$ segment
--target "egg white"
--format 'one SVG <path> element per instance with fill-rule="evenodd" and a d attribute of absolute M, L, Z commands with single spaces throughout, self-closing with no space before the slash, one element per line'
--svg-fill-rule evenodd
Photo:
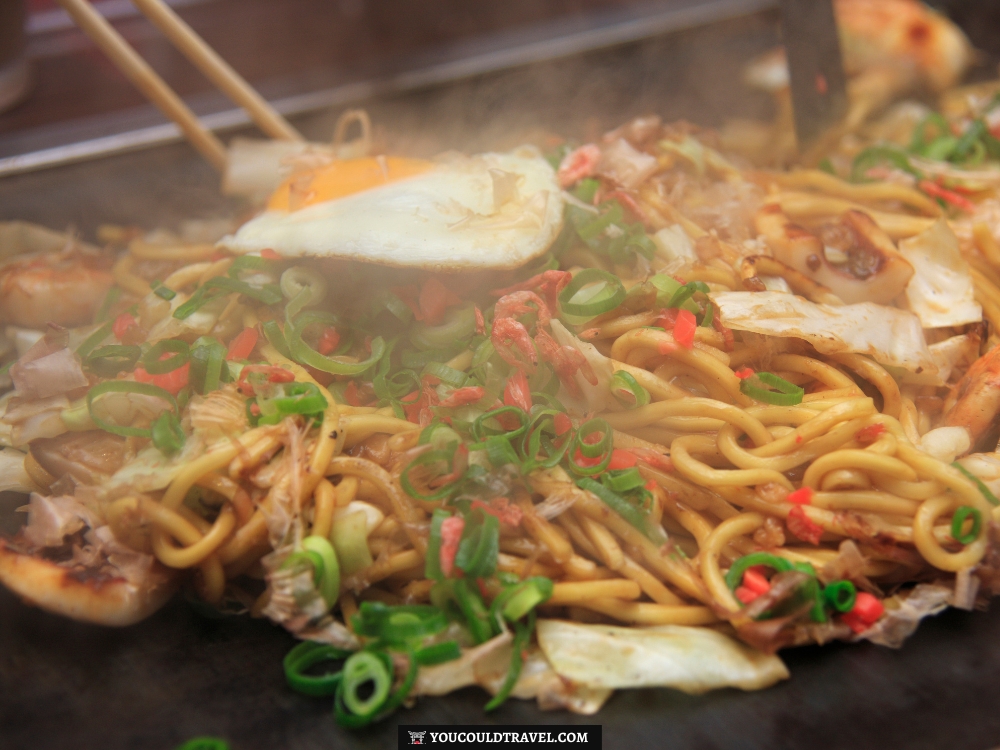
<path fill-rule="evenodd" d="M 518 267 L 547 251 L 562 228 L 563 200 L 554 170 L 533 147 L 522 147 L 512 152 L 450 157 L 437 163 L 425 173 L 290 212 L 268 210 L 243 225 L 235 234 L 224 238 L 218 244 L 241 254 L 269 248 L 286 257 L 334 257 L 394 266 L 438 269 L 508 269 Z"/>

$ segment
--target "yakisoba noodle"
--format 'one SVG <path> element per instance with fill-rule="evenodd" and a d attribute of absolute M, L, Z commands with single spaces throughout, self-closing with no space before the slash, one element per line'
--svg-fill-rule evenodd
<path fill-rule="evenodd" d="M 991 457 L 953 466 L 954 457 L 996 446 L 990 430 L 999 403 L 988 380 L 1000 311 L 1000 228 L 919 188 L 919 181 L 854 182 L 817 169 L 767 174 L 738 169 L 688 132 L 657 125 L 656 137 L 630 141 L 629 150 L 657 157 L 641 183 L 623 186 L 597 160 L 567 176 L 580 151 L 567 150 L 555 158 L 568 197 L 565 229 L 550 254 L 528 269 L 488 277 L 424 274 L 374 281 L 347 268 L 264 253 L 235 257 L 218 247 L 105 230 L 120 254 L 111 271 L 115 283 L 96 322 L 75 331 L 69 343 L 87 375 L 55 413 L 60 428 L 31 435 L 27 419 L 45 413 L 44 397 L 8 397 L 6 419 L 27 449 L 22 466 L 35 490 L 27 529 L 2 547 L 3 582 L 31 600 L 32 573 L 62 566 L 52 549 L 91 549 L 93 568 L 129 581 L 140 608 L 108 615 L 97 593 L 83 612 L 45 600 L 49 608 L 96 621 L 119 622 L 147 615 L 158 592 L 189 580 L 204 601 L 270 617 L 306 640 L 285 661 L 290 684 L 310 694 L 335 695 L 338 718 L 354 727 L 388 714 L 407 694 L 437 694 L 469 683 L 436 679 L 494 649 L 504 649 L 505 672 L 481 683 L 496 695 L 491 708 L 512 693 L 580 711 L 595 711 L 608 693 L 563 678 L 556 644 L 545 641 L 554 621 L 713 628 L 769 653 L 789 644 L 862 636 L 892 642 L 890 622 L 917 580 L 941 602 L 971 607 L 970 574 L 992 594 L 997 511 Z M 927 344 L 948 343 L 947 373 L 902 366 L 877 347 L 830 346 L 810 335 L 761 334 L 731 320 L 727 293 L 782 289 L 802 295 L 815 310 L 846 310 L 837 288 L 817 281 L 821 258 L 796 267 L 795 243 L 815 242 L 846 291 L 882 284 L 880 249 L 922 236 L 945 219 L 959 238 L 961 265 L 991 330 L 969 323 L 927 329 Z M 72 475 L 60 443 L 77 432 L 112 434 L 121 458 L 110 470 Z M 754 196 L 733 213 L 695 214 L 677 197 L 740 183 Z M 306 674 L 314 663 L 347 657 L 364 679 Z M 780 663 L 746 649 L 739 654 L 762 670 L 758 688 L 785 675 Z M 517 682 L 524 659 L 545 659 L 549 683 Z M 738 226 L 779 212 L 789 221 L 771 236 Z M 156 561 L 157 581 L 120 567 L 123 554 Z M 865 236 L 849 234 L 843 216 L 854 210 L 875 220 Z M 51 333 L 38 346 L 57 356 L 68 344 Z M 388 672 L 390 654 L 405 664 L 403 677 Z M 377 700 L 366 703 L 356 689 L 372 683 Z M 626 129 L 589 148 L 608 151 Z M 960 416 L 980 408 L 983 424 Z"/>

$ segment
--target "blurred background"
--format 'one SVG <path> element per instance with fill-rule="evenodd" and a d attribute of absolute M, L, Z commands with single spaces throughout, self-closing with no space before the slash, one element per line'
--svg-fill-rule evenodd
<path fill-rule="evenodd" d="M 328 141 L 338 114 L 348 107 L 364 106 L 371 113 L 379 144 L 387 150 L 427 156 L 449 147 L 466 150 L 507 147 L 528 139 L 539 143 L 550 133 L 585 139 L 639 114 L 655 112 L 667 119 L 684 118 L 713 127 L 728 117 L 768 117 L 772 101 L 742 85 L 742 69 L 748 60 L 781 42 L 776 0 L 506 0 L 502 3 L 430 0 L 169 0 L 170 6 L 310 139 Z M 88 229 L 96 220 L 153 223 L 179 213 L 210 213 L 226 208 L 211 173 L 179 139 L 178 133 L 77 28 L 54 0 L 0 0 L 0 179 L 0 218 L 44 219 Z M 233 133 L 253 133 L 245 119 L 127 0 L 92 0 L 94 5 L 204 120 L 227 140 Z M 973 76 L 995 76 L 1000 50 L 1000 3 L 977 0 L 939 0 L 933 3 L 954 18 L 983 52 Z M 103 190 L 81 197 L 79 180 L 102 179 Z M 47 169 L 75 163 L 78 167 L 46 178 Z M 140 150 L 140 154 L 93 160 Z"/>

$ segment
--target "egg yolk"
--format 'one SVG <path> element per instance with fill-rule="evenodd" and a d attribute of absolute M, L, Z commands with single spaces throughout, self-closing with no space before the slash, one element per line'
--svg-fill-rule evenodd
<path fill-rule="evenodd" d="M 426 160 L 398 157 L 379 157 L 342 160 L 336 161 L 312 171 L 294 175 L 279 186 L 268 202 L 268 210 L 294 211 L 316 204 L 344 197 L 426 172 L 434 165 Z"/>

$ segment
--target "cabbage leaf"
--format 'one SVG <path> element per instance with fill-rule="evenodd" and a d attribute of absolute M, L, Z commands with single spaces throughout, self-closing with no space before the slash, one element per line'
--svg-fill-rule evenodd
<path fill-rule="evenodd" d="M 581 685 L 597 688 L 669 687 L 696 694 L 723 687 L 735 687 L 746 690 L 762 689 L 789 677 L 789 672 L 779 657 L 765 654 L 714 630 L 702 627 L 670 625 L 636 628 L 578 623 L 559 620 L 539 620 L 537 626 L 538 644 L 558 675 Z"/>
<path fill-rule="evenodd" d="M 899 251 L 914 268 L 914 272 L 905 291 L 909 309 L 917 315 L 925 328 L 953 327 L 980 321 L 982 317 L 982 307 L 975 301 L 973 284 L 966 261 L 961 256 L 958 240 L 945 220 L 941 219 L 928 229 L 913 237 L 899 242 Z"/>
<path fill-rule="evenodd" d="M 869 302 L 838 306 L 813 303 L 801 297 L 778 292 L 713 292 L 709 296 L 719 312 L 722 323 L 732 329 L 780 337 L 793 337 L 806 340 L 822 354 L 853 352 L 869 355 L 879 363 L 918 373 L 937 373 L 938 367 L 925 339 L 920 319 L 910 312 Z"/>

